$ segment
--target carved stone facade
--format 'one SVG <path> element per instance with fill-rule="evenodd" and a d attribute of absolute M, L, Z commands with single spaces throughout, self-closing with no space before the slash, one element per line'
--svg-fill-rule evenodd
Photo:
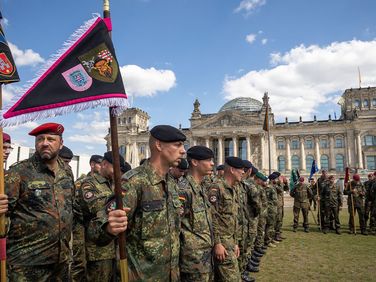
<path fill-rule="evenodd" d="M 376 87 L 370 88 L 349 89 L 344 92 L 339 102 L 341 106 L 341 117 L 333 120 L 329 114 L 328 120 L 317 120 L 315 116 L 312 121 L 303 121 L 301 117 L 298 122 L 289 122 L 287 117 L 283 123 L 275 123 L 272 108 L 268 108 L 269 124 L 269 132 L 263 131 L 268 96 L 264 95 L 263 102 L 247 97 L 242 97 L 229 101 L 216 114 L 201 114 L 199 100 L 195 100 L 189 128 L 180 129 L 188 136 L 186 147 L 201 144 L 209 147 L 215 152 L 215 164 L 221 164 L 228 155 L 237 156 L 251 161 L 257 167 L 267 172 L 269 171 L 269 155 L 268 138 L 270 140 L 271 170 L 278 170 L 287 174 L 293 168 L 298 168 L 304 176 L 308 174 L 314 158 L 319 168 L 327 169 L 333 173 L 342 174 L 346 166 L 359 169 L 375 170 L 376 162 Z M 118 120 L 120 151 L 134 168 L 142 158 L 147 158 L 150 154 L 148 147 L 148 123 L 149 115 L 138 108 L 127 109 Z"/>

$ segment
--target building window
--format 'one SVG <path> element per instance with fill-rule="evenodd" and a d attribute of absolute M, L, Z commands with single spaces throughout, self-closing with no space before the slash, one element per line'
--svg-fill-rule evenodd
<path fill-rule="evenodd" d="M 368 156 L 366 157 L 367 167 L 368 170 L 376 170 L 376 157 L 375 155 L 373 156 Z"/>
<path fill-rule="evenodd" d="M 326 139 L 320 139 L 320 148 L 328 148 L 328 140 Z"/>
<path fill-rule="evenodd" d="M 328 170 L 329 168 L 329 157 L 326 155 L 321 155 L 320 160 L 321 165 L 321 169 Z"/>
<path fill-rule="evenodd" d="M 292 169 L 299 169 L 300 167 L 300 158 L 298 156 L 294 155 L 293 155 L 291 159 L 291 165 Z"/>
<path fill-rule="evenodd" d="M 231 139 L 225 139 L 224 146 L 225 144 L 225 158 L 229 157 L 230 156 L 234 156 L 233 140 Z"/>
<path fill-rule="evenodd" d="M 280 149 L 285 149 L 285 142 L 283 140 L 279 140 L 277 143 L 277 148 Z"/>
<path fill-rule="evenodd" d="M 299 141 L 297 140 L 292 140 L 291 143 L 291 148 L 294 149 L 299 149 Z"/>
<path fill-rule="evenodd" d="M 338 148 L 343 148 L 344 146 L 343 138 L 339 137 L 335 139 L 335 147 Z"/>
<path fill-rule="evenodd" d="M 364 141 L 363 145 L 368 146 L 375 146 L 376 144 L 376 136 L 370 135 L 365 135 L 363 141 Z"/>
<path fill-rule="evenodd" d="M 372 100 L 372 104 L 375 108 L 376 106 L 376 98 L 373 98 Z"/>
<path fill-rule="evenodd" d="M 364 99 L 363 101 L 363 105 L 364 107 L 368 107 L 369 105 L 368 99 Z"/>
<path fill-rule="evenodd" d="M 132 120 L 132 117 L 128 117 L 128 124 L 131 124 Z"/>
<path fill-rule="evenodd" d="M 121 118 L 118 118 L 118 124 L 121 124 Z"/>
<path fill-rule="evenodd" d="M 307 155 L 306 158 L 306 171 L 309 172 L 310 172 L 312 165 L 312 163 L 314 159 L 315 158 L 311 155 Z"/>
<path fill-rule="evenodd" d="M 278 171 L 280 172 L 284 172 L 286 168 L 285 165 L 286 165 L 285 161 L 285 157 L 283 156 L 279 156 L 277 160 L 278 162 Z"/>
<path fill-rule="evenodd" d="M 357 98 L 354 102 L 354 107 L 359 108 L 361 103 L 360 102 L 359 98 L 358 100 Z"/>
<path fill-rule="evenodd" d="M 244 138 L 239 138 L 238 145 L 239 143 L 238 153 L 238 157 L 244 160 L 247 159 L 247 146 L 246 139 Z"/>
<path fill-rule="evenodd" d="M 342 172 L 343 170 L 344 172 L 344 156 L 340 154 L 337 154 L 336 157 L 336 171 Z"/>
<path fill-rule="evenodd" d="M 308 149 L 312 149 L 313 147 L 313 143 L 312 139 L 309 139 L 305 140 L 305 148 Z"/>

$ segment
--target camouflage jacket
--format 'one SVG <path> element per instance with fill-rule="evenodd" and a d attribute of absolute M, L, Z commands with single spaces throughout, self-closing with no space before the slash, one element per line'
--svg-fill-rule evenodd
<path fill-rule="evenodd" d="M 352 180 L 352 181 L 348 183 L 344 190 L 344 194 L 349 196 L 347 202 L 349 206 L 352 206 L 352 202 L 351 195 L 353 196 L 354 206 L 355 207 L 364 207 L 364 202 L 366 191 L 363 184 L 361 182 L 357 182 Z"/>
<path fill-rule="evenodd" d="M 271 215 L 277 214 L 277 210 L 278 200 L 277 192 L 276 188 L 272 185 L 269 184 L 265 189 L 267 199 L 268 207 L 268 214 Z"/>
<path fill-rule="evenodd" d="M 249 210 L 249 218 L 252 219 L 256 218 L 260 213 L 261 209 L 261 202 L 259 189 L 257 189 L 256 185 L 253 179 L 249 178 L 243 181 L 242 180 L 242 184 L 246 186 L 247 196 L 247 207 Z"/>
<path fill-rule="evenodd" d="M 295 185 L 293 189 L 290 193 L 290 196 L 294 198 L 294 207 L 299 208 L 309 208 L 309 199 L 312 198 L 312 192 L 308 185 L 303 183 L 299 183 Z"/>
<path fill-rule="evenodd" d="M 321 191 L 320 196 L 320 200 L 323 206 L 335 207 L 342 206 L 342 193 L 339 186 L 334 183 L 333 184 L 329 181 L 328 181 Z"/>
<path fill-rule="evenodd" d="M 217 244 L 221 243 L 226 248 L 233 249 L 234 246 L 237 245 L 238 239 L 237 230 L 238 232 L 238 216 L 237 195 L 236 186 L 232 187 L 228 185 L 224 179 L 218 179 L 216 185 L 212 185 L 207 192 L 208 194 L 209 200 L 212 205 L 213 229 L 214 239 L 214 243 Z"/>
<path fill-rule="evenodd" d="M 53 172 L 43 163 L 38 154 L 34 154 L 31 158 L 20 162 L 11 167 L 5 177 L 5 189 L 8 196 L 9 204 L 9 210 L 8 215 L 11 221 L 8 235 L 7 246 L 7 253 L 8 263 L 12 265 L 41 265 L 68 261 L 70 253 L 69 244 L 72 228 L 72 195 L 74 187 L 72 170 L 65 165 L 62 159 L 58 158 L 58 166 L 56 172 Z"/>
<path fill-rule="evenodd" d="M 180 215 L 181 206 L 178 194 L 178 189 L 174 181 L 167 177 L 160 177 L 150 165 L 149 161 L 145 161 L 142 165 L 124 174 L 122 178 L 122 188 L 124 192 L 123 202 L 124 206 L 130 208 L 128 215 L 128 225 L 126 233 L 126 249 L 128 258 L 129 274 L 129 281 L 179 281 L 179 255 L 180 245 L 179 241 L 180 227 L 181 222 Z M 102 245 L 104 245 L 115 238 L 105 232 L 105 227 L 108 221 L 106 209 L 97 214 L 97 218 L 93 219 L 89 227 L 88 231 L 90 239 Z M 107 204 L 112 206 L 112 201 Z"/>
<path fill-rule="evenodd" d="M 261 207 L 260 216 L 265 217 L 267 216 L 268 208 L 268 201 L 265 187 L 264 187 L 260 185 L 256 185 L 257 188 L 259 192 L 260 197 Z"/>
<path fill-rule="evenodd" d="M 208 273 L 212 272 L 212 254 L 213 240 L 212 221 L 210 208 L 210 204 L 204 191 L 202 186 L 196 183 L 195 179 L 189 174 L 185 177 L 186 181 L 179 182 L 179 198 L 182 204 L 181 211 L 181 223 L 180 246 L 180 271 L 187 273 Z"/>
<path fill-rule="evenodd" d="M 278 200 L 277 207 L 280 208 L 284 206 L 284 188 L 282 183 L 276 183 L 271 185 L 276 189 L 277 195 Z"/>
<path fill-rule="evenodd" d="M 80 191 L 76 195 L 74 203 L 74 222 L 79 221 L 82 217 L 83 221 L 82 223 L 86 231 L 91 220 L 95 217 L 97 213 L 104 208 L 109 199 L 113 196 L 113 192 L 111 188 L 111 183 L 105 178 L 99 174 L 96 173 L 81 180 Z M 77 242 L 77 244 L 72 244 L 75 246 L 79 244 L 85 244 L 86 261 L 95 261 L 115 258 L 115 247 L 114 242 L 110 242 L 108 245 L 99 247 L 93 242 L 85 238 L 84 242 Z M 72 241 L 76 241 L 74 237 Z"/>

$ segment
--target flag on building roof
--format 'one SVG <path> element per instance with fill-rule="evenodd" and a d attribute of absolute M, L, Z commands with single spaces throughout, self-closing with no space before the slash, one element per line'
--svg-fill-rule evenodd
<path fill-rule="evenodd" d="M 0 25 L 0 83 L 9 83 L 16 82 L 20 80 L 18 74 L 16 66 L 14 62 L 12 54 L 9 47 L 1 24 Z M 0 13 L 0 22 L 3 18 L 1 12 Z"/>
<path fill-rule="evenodd" d="M 128 105 L 127 98 L 113 44 L 109 34 L 111 27 L 110 19 L 104 19 L 96 17 L 79 28 L 64 45 L 63 49 L 51 58 L 35 80 L 31 81 L 13 102 L 10 107 L 2 112 L 1 126 L 13 125 L 30 121 L 64 114 L 75 111 L 79 111 L 100 106 L 114 107 L 115 114 L 120 114 Z"/>

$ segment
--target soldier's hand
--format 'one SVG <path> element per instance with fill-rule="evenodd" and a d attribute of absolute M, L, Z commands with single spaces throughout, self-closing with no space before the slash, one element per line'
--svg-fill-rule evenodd
<path fill-rule="evenodd" d="M 237 259 L 240 255 L 240 250 L 238 245 L 235 245 L 234 249 L 234 253 L 235 253 Z"/>
<path fill-rule="evenodd" d="M 121 233 L 125 231 L 127 228 L 127 223 L 128 218 L 126 213 L 131 210 L 128 208 L 124 208 L 124 210 L 113 210 L 109 212 L 108 217 L 108 223 L 106 227 L 106 231 L 110 234 L 116 236 Z"/>
<path fill-rule="evenodd" d="M 221 262 L 223 262 L 228 254 L 226 250 L 222 244 L 216 244 L 214 247 L 214 255 L 217 260 Z"/>
<path fill-rule="evenodd" d="M 3 194 L 0 194 L 0 215 L 5 214 L 8 210 L 8 199 L 7 195 Z"/>

